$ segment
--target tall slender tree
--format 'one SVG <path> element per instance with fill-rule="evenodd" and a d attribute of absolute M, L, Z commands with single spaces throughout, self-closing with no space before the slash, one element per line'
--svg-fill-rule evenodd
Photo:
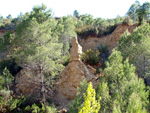
<path fill-rule="evenodd" d="M 48 16 L 48 15 L 50 15 L 45 12 L 45 8 L 42 4 L 42 7 L 35 7 L 32 12 L 22 23 L 18 25 L 16 33 L 15 41 L 14 42 L 17 48 L 17 50 L 15 54 L 15 57 L 17 64 L 23 68 L 28 68 L 32 70 L 37 72 L 37 74 L 36 76 L 41 80 L 40 85 L 41 83 L 41 102 L 44 102 L 45 104 L 45 93 L 44 74 L 48 72 L 49 72 L 52 74 L 56 72 L 61 70 L 63 67 L 60 63 L 59 58 L 60 60 L 61 55 L 62 43 L 59 43 L 58 37 L 55 33 L 56 26 L 57 24 L 55 19 Z"/>

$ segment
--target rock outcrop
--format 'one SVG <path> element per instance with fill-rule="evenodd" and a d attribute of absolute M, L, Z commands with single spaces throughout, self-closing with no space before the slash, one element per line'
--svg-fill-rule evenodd
<path fill-rule="evenodd" d="M 56 94 L 55 96 L 60 103 L 61 99 L 63 103 L 65 99 L 67 100 L 71 100 L 72 99 L 76 96 L 77 88 L 80 84 L 80 82 L 84 79 L 88 80 L 87 81 L 87 82 L 96 80 L 95 79 L 95 76 L 86 66 L 81 60 L 80 58 L 82 53 L 82 47 L 79 45 L 76 37 L 73 37 L 72 42 L 72 46 L 71 50 L 70 59 L 69 63 L 65 68 L 60 74 L 60 76 L 57 82 L 56 83 L 55 87 L 56 89 Z M 63 98 L 64 100 L 62 100 Z"/>
<path fill-rule="evenodd" d="M 127 29 L 131 34 L 135 28 L 139 26 L 137 25 L 131 25 L 125 24 L 121 24 L 117 26 L 117 27 L 112 34 L 100 37 L 87 37 L 86 39 L 82 38 L 79 38 L 79 43 L 82 47 L 84 52 L 85 51 L 88 49 L 93 49 L 93 50 L 97 48 L 98 46 L 103 45 L 107 45 L 109 50 L 109 52 L 111 52 L 113 48 L 118 46 L 118 42 L 120 38 L 121 34 L 122 36 L 123 34 Z"/>
<path fill-rule="evenodd" d="M 37 78 L 38 77 L 33 75 L 37 75 L 29 69 L 24 69 L 22 70 L 16 75 L 15 80 L 15 85 L 16 83 L 15 87 L 16 87 L 15 89 L 17 94 L 22 94 L 27 97 L 31 95 L 36 95 L 40 93 L 38 93 L 39 91 L 40 86 L 41 88 L 40 84 L 40 80 Z"/>

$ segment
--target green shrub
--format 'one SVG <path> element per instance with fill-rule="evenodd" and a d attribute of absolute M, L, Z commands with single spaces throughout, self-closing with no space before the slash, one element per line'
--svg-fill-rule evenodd
<path fill-rule="evenodd" d="M 91 65 L 96 64 L 99 62 L 100 58 L 100 53 L 97 49 L 96 51 L 90 49 L 88 50 L 84 53 L 82 55 L 82 59 L 85 63 L 86 62 Z"/>
<path fill-rule="evenodd" d="M 14 77 L 20 70 L 22 68 L 20 67 L 16 64 L 14 58 L 12 62 L 11 60 L 12 59 L 3 59 L 5 60 L 0 60 L 0 72 L 1 74 L 6 66 L 7 68 Z"/>
<path fill-rule="evenodd" d="M 48 106 L 44 107 L 44 104 L 39 105 L 35 104 L 32 104 L 31 108 L 28 104 L 27 108 L 26 106 L 24 110 L 26 112 L 39 113 L 57 113 L 57 109 L 54 107 Z"/>
<path fill-rule="evenodd" d="M 69 104 L 69 111 L 67 112 L 72 113 L 78 113 L 79 112 L 78 109 L 84 101 L 84 99 L 83 95 L 86 91 L 88 86 L 88 83 L 87 82 L 84 78 L 83 81 L 81 81 L 80 85 L 77 89 L 77 95 L 74 100 L 73 100 L 71 104 Z"/>
<path fill-rule="evenodd" d="M 78 35 L 85 38 L 89 36 L 101 37 L 101 36 L 110 34 L 116 29 L 117 25 L 116 23 L 116 25 L 104 26 L 99 26 L 87 25 L 89 26 L 85 25 L 79 28 L 77 28 L 77 31 L 76 29 Z"/>
<path fill-rule="evenodd" d="M 0 91 L 0 96 L 2 96 L 6 102 L 7 100 L 8 102 L 8 100 L 10 97 L 10 92 L 12 92 L 8 90 L 8 91 L 3 89 L 1 90 Z"/>
<path fill-rule="evenodd" d="M 45 113 L 57 113 L 57 109 L 55 107 L 47 106 L 46 105 Z"/>
<path fill-rule="evenodd" d="M 101 68 L 104 69 L 106 67 L 105 64 L 106 60 L 107 61 L 110 54 L 108 48 L 108 46 L 106 45 L 102 45 L 101 43 L 101 45 L 97 47 L 97 48 L 101 54 L 100 53 L 100 57 L 102 64 Z"/>
<path fill-rule="evenodd" d="M 98 100 L 101 96 L 100 104 L 101 102 L 101 106 L 100 111 L 102 113 L 108 113 L 110 111 L 110 107 L 111 103 L 110 105 L 111 101 L 111 96 L 109 94 L 109 89 L 108 84 L 104 82 L 100 82 L 97 86 L 96 91 L 96 97 Z"/>
<path fill-rule="evenodd" d="M 63 59 L 64 60 L 63 65 L 66 66 L 68 65 L 70 58 L 69 54 L 68 56 Z"/>
<path fill-rule="evenodd" d="M 7 109 L 7 101 L 5 101 L 4 97 L 0 96 L 0 112 L 5 113 Z"/>
<path fill-rule="evenodd" d="M 129 99 L 129 103 L 127 109 L 127 113 L 147 113 L 147 111 L 146 110 L 142 108 L 142 102 L 140 96 L 137 95 L 139 94 L 133 93 L 132 94 Z"/>
<path fill-rule="evenodd" d="M 91 82 L 88 84 L 88 87 L 85 95 L 85 92 L 84 95 L 84 101 L 83 106 L 82 104 L 79 108 L 79 113 L 98 113 L 100 108 L 100 98 L 101 100 L 100 96 L 97 102 L 96 97 L 95 88 L 94 90 Z"/>

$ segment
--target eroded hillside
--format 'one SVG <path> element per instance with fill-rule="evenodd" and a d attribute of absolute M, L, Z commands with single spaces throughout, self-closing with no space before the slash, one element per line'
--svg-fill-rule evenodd
<path fill-rule="evenodd" d="M 118 46 L 118 42 L 121 35 L 127 30 L 131 33 L 132 33 L 134 29 L 138 26 L 137 24 L 133 25 L 123 24 L 118 25 L 117 27 L 112 34 L 100 37 L 87 37 L 86 39 L 82 38 L 78 38 L 79 40 L 79 42 L 83 49 L 83 51 L 86 51 L 88 49 L 95 49 L 102 44 L 103 45 L 107 45 L 109 50 L 109 52 L 111 52 L 113 48 Z"/>

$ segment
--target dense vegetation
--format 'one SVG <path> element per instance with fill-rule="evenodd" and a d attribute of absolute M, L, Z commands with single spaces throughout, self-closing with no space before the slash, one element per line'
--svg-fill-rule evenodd
<path fill-rule="evenodd" d="M 86 38 L 89 36 L 93 36 L 100 37 L 112 33 L 118 24 L 124 23 L 129 24 L 138 24 L 139 26 L 130 34 L 127 30 L 120 38 L 119 43 L 119 47 L 115 48 L 110 54 L 106 45 L 101 45 L 95 50 L 87 50 L 82 56 L 82 61 L 87 64 L 96 65 L 97 74 L 101 75 L 99 78 L 100 81 L 95 89 L 93 87 L 91 82 L 87 83 L 86 79 L 80 83 L 80 87 L 78 88 L 77 95 L 68 106 L 68 112 L 73 113 L 146 113 L 150 112 L 150 45 L 150 3 L 148 2 L 141 5 L 137 0 L 129 9 L 125 17 L 117 17 L 113 19 L 92 18 L 94 16 L 86 14 L 81 16 L 77 10 L 74 11 L 73 16 L 65 16 L 58 19 L 52 17 L 52 12 L 43 4 L 40 6 L 35 6 L 32 11 L 23 15 L 21 12 L 17 18 L 13 18 L 9 14 L 6 19 L 0 15 L 0 30 L 5 30 L 9 31 L 0 37 L 0 112 L 5 113 L 54 113 L 58 112 L 57 108 L 58 104 L 54 105 L 50 98 L 46 96 L 47 92 L 52 93 L 53 86 L 60 73 L 68 63 L 69 59 L 69 56 L 71 37 L 76 36 L 80 38 Z M 33 70 L 31 74 L 41 81 L 39 83 L 40 85 L 39 92 L 36 96 L 26 97 L 22 95 L 15 94 L 15 78 L 18 72 L 23 69 L 28 69 Z M 15 35 L 12 30 L 16 30 Z M 97 64 L 101 63 L 101 66 L 97 65 Z"/>

